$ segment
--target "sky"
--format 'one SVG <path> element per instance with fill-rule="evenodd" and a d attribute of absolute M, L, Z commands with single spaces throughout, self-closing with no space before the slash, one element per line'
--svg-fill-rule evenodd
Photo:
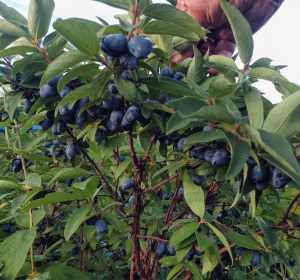
<path fill-rule="evenodd" d="M 255 45 L 253 60 L 263 57 L 268 57 L 273 60 L 273 65 L 287 65 L 288 67 L 281 71 L 290 81 L 300 84 L 300 73 L 298 65 L 300 64 L 299 52 L 300 42 L 299 30 L 300 24 L 299 10 L 300 10 L 300 0 L 285 0 L 278 12 L 272 18 L 254 37 Z M 113 16 L 118 13 L 124 13 L 124 11 L 118 10 L 98 2 L 91 0 L 55 0 L 55 5 L 54 18 L 61 18 L 78 17 L 96 20 L 96 15 L 111 23 L 117 23 Z M 281 97 L 269 82 L 260 82 L 257 87 L 262 91 L 266 93 L 266 97 L 275 103 L 280 102 Z M 0 0 L 8 5 L 17 9 L 26 16 L 30 0 Z M 163 0 L 154 0 L 153 3 L 167 3 Z"/>

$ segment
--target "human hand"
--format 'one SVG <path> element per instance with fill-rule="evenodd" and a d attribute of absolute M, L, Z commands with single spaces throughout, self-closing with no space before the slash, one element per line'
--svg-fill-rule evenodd
<path fill-rule="evenodd" d="M 177 4 L 177 8 L 186 12 L 197 20 L 201 26 L 211 31 L 208 35 L 208 39 L 207 42 L 200 43 L 199 48 L 202 53 L 205 53 L 209 48 L 210 54 L 224 55 L 230 57 L 234 52 L 236 45 L 230 26 L 225 15 L 220 6 L 220 0 L 178 0 Z M 230 3 L 236 6 L 248 21 L 254 34 L 257 31 L 269 20 L 282 4 L 284 0 L 229 0 Z M 178 63 L 183 60 L 193 55 L 192 49 L 185 52 L 178 52 L 173 55 L 173 61 Z"/>

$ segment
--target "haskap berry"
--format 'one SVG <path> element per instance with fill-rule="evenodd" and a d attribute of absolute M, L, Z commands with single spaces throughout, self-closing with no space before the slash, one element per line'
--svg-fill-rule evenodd
<path fill-rule="evenodd" d="M 282 188 L 288 184 L 291 180 L 291 179 L 280 170 L 277 168 L 275 168 L 272 175 L 272 186 L 275 188 Z"/>
<path fill-rule="evenodd" d="M 68 144 L 66 147 L 65 153 L 67 157 L 67 159 L 71 161 L 71 160 L 75 159 L 76 156 L 80 154 L 79 150 L 76 146 L 72 144 Z"/>
<path fill-rule="evenodd" d="M 128 201 L 128 203 L 132 205 L 136 205 L 137 203 L 137 197 L 134 195 L 130 196 L 130 197 Z"/>
<path fill-rule="evenodd" d="M 199 146 L 195 147 L 191 150 L 190 155 L 191 157 L 195 159 L 204 160 L 204 154 L 207 148 L 204 146 Z"/>
<path fill-rule="evenodd" d="M 48 85 L 53 86 L 51 87 L 56 87 L 59 81 L 63 76 L 64 75 L 60 74 L 56 76 L 49 81 L 48 80 Z"/>
<path fill-rule="evenodd" d="M 59 92 L 60 97 L 63 98 L 67 96 L 72 90 L 70 87 L 66 86 Z"/>
<path fill-rule="evenodd" d="M 107 99 L 103 100 L 103 107 L 109 111 L 111 111 L 119 109 L 121 107 L 121 103 L 122 103 L 120 98 L 118 96 L 112 95 L 113 96 L 109 96 Z"/>
<path fill-rule="evenodd" d="M 34 102 L 31 101 L 27 99 L 25 102 L 24 109 L 24 113 L 27 114 L 28 114 L 34 103 Z"/>
<path fill-rule="evenodd" d="M 101 220 L 97 220 L 95 224 L 96 233 L 98 233 L 100 235 L 106 235 L 108 232 L 108 228 L 107 224 L 104 220 L 100 219 Z"/>
<path fill-rule="evenodd" d="M 111 81 L 108 85 L 108 90 L 113 94 L 118 94 L 118 90 L 117 87 L 114 82 Z"/>
<path fill-rule="evenodd" d="M 167 247 L 165 243 L 160 243 L 157 245 L 156 252 L 159 256 L 162 256 L 165 252 Z"/>
<path fill-rule="evenodd" d="M 57 95 L 58 95 L 58 93 L 56 87 L 51 86 L 47 84 L 45 85 L 40 89 L 39 93 L 41 97 L 46 98 L 53 97 Z"/>
<path fill-rule="evenodd" d="M 122 184 L 121 187 L 123 191 L 127 191 L 133 188 L 135 184 L 135 182 L 134 178 L 130 178 L 126 179 Z"/>
<path fill-rule="evenodd" d="M 101 49 L 106 53 L 114 57 L 118 57 L 126 53 L 127 53 L 128 49 L 127 44 L 127 39 L 125 35 L 121 34 L 109 34 L 102 39 L 101 44 Z"/>
<path fill-rule="evenodd" d="M 183 151 L 185 143 L 186 138 L 182 138 L 178 141 L 177 146 L 178 150 Z"/>
<path fill-rule="evenodd" d="M 120 125 L 124 116 L 124 112 L 123 111 L 119 111 L 116 110 L 112 111 L 110 117 L 110 121 L 115 125 Z"/>
<path fill-rule="evenodd" d="M 101 145 L 101 144 L 103 140 L 103 136 L 102 131 L 98 128 L 96 131 L 95 138 L 95 142 L 97 145 Z"/>
<path fill-rule="evenodd" d="M 195 174 L 192 176 L 192 180 L 194 184 L 200 186 L 204 183 L 205 179 L 205 178 L 204 176 L 200 176 L 200 175 Z"/>
<path fill-rule="evenodd" d="M 267 176 L 267 171 L 265 167 L 263 166 L 256 165 L 256 167 L 255 165 L 251 171 L 251 179 L 255 182 L 261 182 L 265 180 Z"/>
<path fill-rule="evenodd" d="M 151 41 L 142 37 L 143 36 L 133 36 L 128 42 L 128 49 L 131 54 L 138 59 L 143 59 L 147 58 L 149 54 L 153 51 L 153 45 Z"/>
<path fill-rule="evenodd" d="M 261 256 L 262 256 L 260 252 L 256 251 L 255 250 L 253 257 L 253 259 L 251 261 L 252 266 L 257 266 L 261 264 Z"/>
<path fill-rule="evenodd" d="M 211 162 L 214 167 L 222 167 L 226 166 L 226 165 L 229 160 L 230 153 L 227 150 L 223 149 L 218 149 L 214 154 Z"/>
<path fill-rule="evenodd" d="M 215 153 L 215 151 L 209 148 L 205 150 L 204 154 L 204 158 L 206 161 L 211 163 L 214 155 Z"/>
<path fill-rule="evenodd" d="M 160 75 L 164 77 L 166 77 L 173 78 L 174 74 L 174 72 L 168 67 L 163 67 L 160 72 Z"/>
<path fill-rule="evenodd" d="M 183 73 L 179 72 L 177 72 L 173 75 L 173 79 L 178 80 L 176 81 L 181 81 L 184 77 Z"/>
<path fill-rule="evenodd" d="M 120 66 L 124 68 L 125 69 L 133 70 L 137 68 L 138 62 L 137 58 L 136 57 L 132 55 L 127 53 L 119 57 L 119 62 Z"/>

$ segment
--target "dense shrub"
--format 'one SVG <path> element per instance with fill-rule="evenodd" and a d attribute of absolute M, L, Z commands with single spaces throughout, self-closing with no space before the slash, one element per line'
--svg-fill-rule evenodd
<path fill-rule="evenodd" d="M 200 53 L 196 47 L 199 40 L 205 40 L 206 32 L 190 17 L 173 6 L 164 4 L 152 4 L 148 1 L 101 1 L 129 12 L 118 16 L 120 25 L 109 25 L 99 17 L 99 22 L 76 18 L 54 21 L 54 32 L 48 32 L 54 6 L 53 0 L 31 0 L 28 20 L 12 8 L 0 2 L 0 59 L 0 79 L 4 95 L 1 99 L 0 240 L 0 279 L 263 279 L 300 279 L 299 207 L 300 187 L 299 149 L 300 137 L 300 87 L 282 76 L 279 66 L 273 66 L 266 57 L 252 63 L 253 42 L 249 25 L 237 10 L 225 1 L 221 1 L 222 7 L 230 21 L 244 67 L 240 70 L 234 59 Z M 270 81 L 283 96 L 283 102 L 273 105 L 254 84 L 260 79 Z M 172 51 L 186 49 L 194 47 L 194 56 L 176 66 L 170 59 Z M 219 74 L 211 76 L 211 68 L 218 70 Z"/>

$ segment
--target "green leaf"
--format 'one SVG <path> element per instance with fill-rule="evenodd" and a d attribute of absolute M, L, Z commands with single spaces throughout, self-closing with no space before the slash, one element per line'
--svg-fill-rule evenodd
<path fill-rule="evenodd" d="M 300 185 L 300 170 L 292 148 L 288 141 L 283 136 L 276 134 L 271 133 L 263 130 L 258 130 L 252 129 L 248 126 L 248 131 L 250 132 L 252 139 L 261 145 L 261 146 L 269 155 L 263 156 L 286 174 L 295 180 Z"/>
<path fill-rule="evenodd" d="M 99 177 L 95 176 L 93 176 L 83 182 L 81 182 L 73 183 L 72 188 L 73 186 L 74 193 L 78 194 L 78 195 L 91 198 L 94 195 L 99 184 Z"/>
<path fill-rule="evenodd" d="M 133 82 L 126 80 L 122 78 L 119 78 L 115 80 L 116 85 L 121 95 L 127 99 L 128 101 L 133 102 L 138 101 L 138 91 L 135 84 Z"/>
<path fill-rule="evenodd" d="M 177 264 L 178 264 L 177 258 L 174 256 L 166 256 L 168 257 L 164 257 L 159 260 L 160 264 L 161 262 L 161 267 L 166 267 L 173 266 Z"/>
<path fill-rule="evenodd" d="M 238 68 L 235 62 L 231 57 L 227 57 L 222 55 L 213 55 L 209 56 L 209 62 L 219 66 L 225 67 L 226 69 L 235 70 L 233 71 L 238 71 Z"/>
<path fill-rule="evenodd" d="M 38 174 L 34 173 L 29 173 L 27 179 L 22 183 L 25 185 L 27 185 L 31 187 L 41 187 L 42 183 L 41 177 Z"/>
<path fill-rule="evenodd" d="M 62 264 L 56 264 L 58 265 L 53 265 L 49 267 L 47 267 L 46 271 L 49 272 L 50 276 L 50 279 L 63 280 L 77 279 L 84 280 L 90 280 L 90 279 L 85 273 L 81 272 L 75 268 Z"/>
<path fill-rule="evenodd" d="M 202 101 L 202 100 L 196 97 L 189 96 L 187 97 L 183 97 L 167 103 L 167 106 L 169 106 L 177 110 L 177 111 L 181 117 L 190 117 L 202 107 L 206 105 L 208 105 Z"/>
<path fill-rule="evenodd" d="M 5 48 L 20 37 L 17 36 L 13 36 L 5 34 L 1 34 L 0 32 L 0 48 L 1 50 Z"/>
<path fill-rule="evenodd" d="M 206 251 L 207 249 L 215 244 L 215 240 L 211 238 L 208 237 L 202 233 L 198 232 L 195 233 L 198 244 L 201 249 L 201 251 Z"/>
<path fill-rule="evenodd" d="M 220 5 L 228 19 L 238 48 L 239 55 L 241 59 L 244 64 L 248 64 L 252 58 L 254 46 L 251 27 L 249 23 L 235 6 L 224 0 L 221 0 Z"/>
<path fill-rule="evenodd" d="M 250 147 L 249 144 L 239 139 L 233 135 L 231 134 L 226 133 L 226 138 L 230 146 L 231 150 L 231 158 L 229 167 L 226 174 L 226 178 L 227 180 L 233 178 L 238 175 L 243 168 L 247 158 L 249 154 Z"/>
<path fill-rule="evenodd" d="M 185 171 L 183 175 L 183 176 L 184 197 L 186 202 L 192 211 L 194 213 L 202 219 L 204 217 L 205 209 L 205 204 L 204 193 L 201 187 L 196 185 L 192 182 L 192 176 L 189 172 Z"/>
<path fill-rule="evenodd" d="M 132 5 L 131 0 L 93 0 L 95 1 L 103 3 L 116 8 L 127 10 L 129 10 L 129 9 Z"/>
<path fill-rule="evenodd" d="M 182 118 L 179 114 L 178 112 L 175 112 L 169 119 L 166 126 L 166 134 L 170 134 L 174 132 L 185 128 L 191 124 L 191 119 L 187 118 Z"/>
<path fill-rule="evenodd" d="M 59 102 L 56 108 L 56 116 L 58 110 L 60 106 L 67 104 L 72 104 L 74 105 L 76 101 L 83 98 L 84 97 L 88 96 L 90 101 L 93 101 L 102 94 L 104 88 L 109 81 L 109 77 L 108 76 L 106 81 L 96 81 L 91 83 L 85 84 L 77 88 L 71 92 L 63 99 Z"/>
<path fill-rule="evenodd" d="M 183 161 L 174 161 L 176 162 L 172 162 L 160 169 L 155 173 L 154 174 L 152 177 L 153 178 L 155 178 L 161 174 L 167 171 L 175 171 L 179 169 L 185 165 L 185 162 Z"/>
<path fill-rule="evenodd" d="M 41 39 L 43 37 L 47 34 L 51 20 L 55 5 L 53 0 L 31 0 L 30 2 L 28 16 L 28 26 L 30 34 L 32 35 L 35 40 Z"/>
<path fill-rule="evenodd" d="M 299 85 L 296 84 L 289 81 L 277 70 L 271 68 L 265 67 L 258 67 L 250 69 L 249 73 L 249 77 L 251 78 L 255 78 L 267 80 L 272 82 L 276 86 L 277 90 L 284 94 L 290 94 L 295 92 L 299 90 L 300 89 Z"/>
<path fill-rule="evenodd" d="M 299 119 L 300 121 L 300 91 L 298 91 L 286 97 L 283 101 L 278 104 L 271 110 L 266 119 L 264 124 L 263 129 L 269 132 L 279 134 L 288 137 L 292 137 L 300 132 Z"/>
<path fill-rule="evenodd" d="M 259 250 L 261 249 L 261 245 L 258 243 L 252 241 L 254 240 L 244 235 L 242 235 L 236 232 L 231 231 L 229 232 L 224 233 L 225 237 L 227 238 L 230 243 L 234 243 L 237 244 L 237 245 L 250 250 Z"/>
<path fill-rule="evenodd" d="M 29 211 L 26 212 L 22 214 L 20 214 L 15 217 L 16 221 L 16 223 L 20 226 L 24 228 L 28 228 L 30 227 L 29 222 L 30 218 Z M 43 221 L 42 220 L 46 215 L 47 214 L 45 210 L 44 209 L 40 209 L 38 210 L 32 211 L 32 214 L 33 226 L 37 226 L 39 222 Z"/>
<path fill-rule="evenodd" d="M 59 192 L 55 192 L 47 195 L 43 198 L 35 200 L 30 203 L 24 207 L 24 211 L 35 208 L 45 205 L 62 202 L 69 201 L 71 201 L 83 199 L 89 197 L 79 194 L 71 193 Z"/>
<path fill-rule="evenodd" d="M 234 117 L 221 107 L 219 106 L 213 105 L 215 106 L 205 106 L 201 108 L 198 112 L 196 112 L 194 116 L 205 119 L 205 120 L 212 121 L 228 123 L 235 123 L 236 121 Z"/>
<path fill-rule="evenodd" d="M 6 180 L 3 180 L 1 177 L 0 182 L 0 190 L 7 189 L 20 189 L 20 186 L 15 182 L 10 181 Z"/>
<path fill-rule="evenodd" d="M 200 268 L 199 267 L 196 263 L 190 261 L 190 262 L 187 263 L 187 266 L 190 271 L 191 271 L 193 275 L 196 280 L 201 280 L 203 279 Z"/>
<path fill-rule="evenodd" d="M 62 35 L 58 34 L 54 39 L 49 45 L 48 44 L 46 50 L 48 53 L 49 59 L 52 61 L 58 57 L 58 56 L 62 54 L 65 47 L 68 42 Z"/>
<path fill-rule="evenodd" d="M 19 272 L 23 266 L 25 262 L 28 252 L 35 238 L 36 234 L 36 229 L 34 228 L 29 230 L 21 230 L 11 235 L 2 242 L 0 246 L 0 262 L 3 266 L 0 271 L 0 275 L 1 279 L 10 280 L 15 280 Z"/>
<path fill-rule="evenodd" d="M 192 32 L 198 35 L 200 39 L 201 37 L 203 40 L 206 36 L 204 30 L 193 17 L 190 16 L 186 13 L 180 10 L 173 6 L 165 4 L 153 4 L 146 7 L 143 12 L 144 15 L 152 18 L 172 23 L 179 26 L 184 28 L 188 31 Z"/>
<path fill-rule="evenodd" d="M 186 77 L 191 80 L 195 82 L 197 84 L 201 83 L 206 77 L 207 73 L 207 68 L 201 66 L 203 65 L 205 61 L 203 57 L 197 47 L 197 46 L 194 45 L 193 48 L 194 52 L 194 56 L 192 62 L 189 67 L 188 70 Z"/>
<path fill-rule="evenodd" d="M 250 214 L 253 219 L 255 217 L 256 209 L 256 191 L 255 189 L 253 190 L 249 193 L 250 199 L 249 212 L 249 216 Z"/>
<path fill-rule="evenodd" d="M 8 21 L 1 19 L 0 20 L 0 32 L 6 35 L 13 36 L 18 38 L 23 37 L 27 37 L 30 35 L 27 33 L 22 29 L 18 26 Z"/>
<path fill-rule="evenodd" d="M 0 15 L 5 19 L 8 21 L 15 21 L 22 24 L 27 25 L 27 19 L 21 14 L 18 11 L 11 7 L 9 7 L 5 4 L 2 2 L 0 2 Z"/>
<path fill-rule="evenodd" d="M 86 176 L 90 175 L 90 172 L 80 168 L 67 168 L 69 167 L 61 169 L 53 176 L 53 177 L 49 183 L 48 182 L 48 186 L 50 186 L 54 184 L 55 182 L 68 179 L 74 179 L 82 176 Z"/>
<path fill-rule="evenodd" d="M 216 131 L 206 132 L 198 132 L 191 135 L 186 138 L 185 143 L 185 148 L 189 148 L 194 145 L 197 144 L 204 143 L 208 143 L 212 142 L 216 140 L 224 139 L 225 137 L 224 132 L 219 130 L 214 130 Z"/>
<path fill-rule="evenodd" d="M 64 75 L 59 81 L 57 87 L 58 91 L 60 92 L 63 88 L 66 85 L 75 78 L 87 75 L 89 72 L 90 74 L 97 73 L 99 70 L 99 66 L 96 64 L 93 63 L 89 64 L 85 64 L 81 65 L 81 64 L 73 68 Z"/>
<path fill-rule="evenodd" d="M 197 94 L 182 83 L 175 81 L 174 79 L 162 77 L 160 77 L 159 81 L 157 78 L 153 77 L 149 77 L 145 78 L 142 78 L 141 81 L 143 84 L 147 85 L 149 89 L 153 89 L 153 91 L 159 92 L 161 91 L 165 93 L 165 96 L 183 97 L 184 96 L 196 96 L 197 98 Z"/>
<path fill-rule="evenodd" d="M 41 121 L 45 119 L 45 112 L 41 112 L 41 113 L 33 115 L 34 116 L 29 116 L 25 121 L 24 119 L 25 123 L 22 126 L 22 132 L 26 133 L 26 131 L 33 127 L 33 125 L 37 124 Z"/>
<path fill-rule="evenodd" d="M 247 108 L 249 118 L 251 126 L 254 128 L 262 128 L 262 127 L 264 120 L 264 109 L 263 102 L 261 94 L 257 89 L 252 87 L 250 92 L 244 94 L 245 101 Z"/>
<path fill-rule="evenodd" d="M 87 55 L 77 50 L 72 50 L 62 54 L 58 57 L 51 63 L 49 65 L 45 71 L 44 75 L 43 75 L 40 83 L 40 87 L 41 87 L 46 84 L 46 83 L 57 75 L 64 72 L 64 71 L 77 64 L 86 60 L 88 57 Z"/>
<path fill-rule="evenodd" d="M 175 275 L 176 277 L 176 275 L 184 266 L 184 264 L 182 263 L 175 265 L 169 273 L 167 277 L 167 280 L 171 280 Z"/>
<path fill-rule="evenodd" d="M 23 97 L 23 93 L 22 92 L 18 92 L 18 93 L 6 95 L 5 96 L 4 102 L 5 108 L 8 114 L 10 119 L 13 121 L 16 110 L 19 105 L 19 103 Z"/>
<path fill-rule="evenodd" d="M 215 98 L 221 98 L 233 93 L 240 87 L 240 84 L 238 82 L 237 84 L 233 83 L 222 74 L 220 74 L 215 77 L 213 77 L 208 89 L 210 96 L 214 97 Z"/>
<path fill-rule="evenodd" d="M 199 36 L 195 33 L 180 26 L 171 22 L 169 22 L 161 20 L 155 20 L 148 23 L 144 26 L 142 30 L 144 34 L 154 35 L 158 34 L 174 36 L 186 39 L 186 40 L 196 42 L 200 40 Z"/>
<path fill-rule="evenodd" d="M 171 237 L 170 241 L 170 245 L 175 247 L 176 249 L 178 244 L 179 245 L 180 242 L 188 238 L 193 234 L 194 234 L 199 227 L 199 224 L 195 222 L 191 222 L 193 223 L 185 224 L 179 229 L 175 231 Z"/>
<path fill-rule="evenodd" d="M 96 33 L 103 27 L 99 24 L 89 20 L 78 18 L 70 18 L 65 20 L 59 19 L 52 26 L 61 34 L 72 44 L 79 50 L 83 53 L 93 56 L 97 55 L 99 51 L 99 47 L 100 43 Z"/>
<path fill-rule="evenodd" d="M 26 54 L 28 52 L 38 52 L 37 48 L 29 46 L 14 46 L 16 47 L 11 47 L 0 51 L 0 58 L 22 54 Z"/>
<path fill-rule="evenodd" d="M 233 262 L 233 258 L 229 243 L 228 242 L 224 235 L 215 227 L 211 224 L 207 222 L 206 224 L 211 228 L 219 239 L 223 244 L 225 247 L 231 258 L 232 263 Z"/>
<path fill-rule="evenodd" d="M 71 237 L 77 230 L 82 223 L 83 222 L 84 222 L 87 216 L 91 209 L 91 206 L 87 204 L 83 205 L 79 208 L 77 210 L 74 214 L 67 219 L 67 221 L 64 232 L 64 236 L 67 241 L 69 241 Z"/>
<path fill-rule="evenodd" d="M 262 218 L 263 217 L 258 217 L 256 218 L 259 224 L 261 229 L 262 229 L 264 236 L 266 240 L 271 247 L 276 247 L 277 239 L 276 233 L 270 227 Z"/>

